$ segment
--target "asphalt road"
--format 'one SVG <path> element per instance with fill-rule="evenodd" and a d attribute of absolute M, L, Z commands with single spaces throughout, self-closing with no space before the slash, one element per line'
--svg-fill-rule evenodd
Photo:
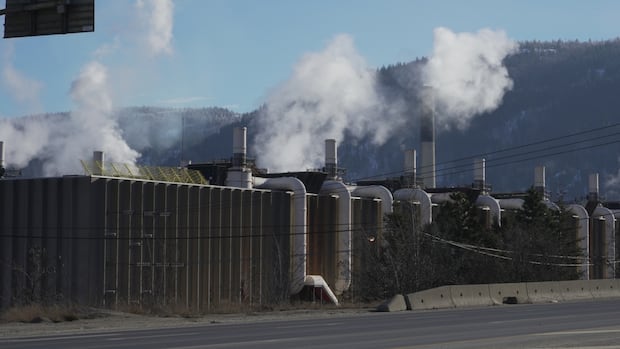
<path fill-rule="evenodd" d="M 6 338 L 0 340 L 0 348 L 6 349 L 15 348 L 147 348 L 151 349 L 164 348 L 186 349 L 201 348 L 547 348 L 620 348 L 620 300 L 605 301 L 525 305 L 509 305 L 481 308 L 391 313 L 363 313 L 357 315 L 297 320 L 292 318 L 281 321 L 258 321 L 239 323 L 221 323 L 175 328 L 105 332 L 96 332 L 85 334 Z"/>

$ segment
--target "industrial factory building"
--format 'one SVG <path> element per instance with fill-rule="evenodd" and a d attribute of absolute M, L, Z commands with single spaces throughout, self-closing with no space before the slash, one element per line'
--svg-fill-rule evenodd
<path fill-rule="evenodd" d="M 339 177 L 335 140 L 325 141 L 325 168 L 318 172 L 256 175 L 251 169 L 246 158 L 246 128 L 237 128 L 234 133 L 232 161 L 228 164 L 192 165 L 187 168 L 169 169 L 123 166 L 106 163 L 103 152 L 95 152 L 93 159 L 84 165 L 87 175 L 52 178 L 3 178 L 0 184 L 0 308 L 20 302 L 25 297 L 42 301 L 66 300 L 82 304 L 113 307 L 128 304 L 175 304 L 206 311 L 227 304 L 269 304 L 307 290 L 327 301 L 335 303 L 352 288 L 364 267 L 364 253 L 382 233 L 384 216 L 404 204 L 413 208 L 420 224 L 432 223 L 439 203 L 449 200 L 454 189 L 436 189 L 434 173 L 425 171 L 425 177 L 416 178 L 416 152 L 405 151 L 404 175 L 396 186 L 389 181 L 346 184 Z M 620 211 L 607 208 L 598 202 L 598 176 L 592 175 L 590 182 L 591 195 L 588 206 L 572 205 L 568 207 L 575 217 L 575 233 L 584 254 L 590 258 L 579 267 L 584 279 L 615 278 L 617 216 Z M 521 208 L 524 200 L 517 196 L 495 196 L 487 191 L 484 160 L 477 160 L 473 185 L 468 188 L 487 224 L 502 224 L 502 215 Z M 422 165 L 434 168 L 434 137 L 424 137 Z M 536 168 L 534 187 L 544 192 L 544 170 Z M 0 141 L 0 168 L 3 164 L 3 145 Z M 544 199 L 549 208 L 557 209 L 554 203 Z"/>

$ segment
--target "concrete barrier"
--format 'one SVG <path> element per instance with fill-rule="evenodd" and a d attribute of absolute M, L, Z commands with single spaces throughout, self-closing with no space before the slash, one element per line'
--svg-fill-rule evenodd
<path fill-rule="evenodd" d="M 545 303 L 558 302 L 563 300 L 560 283 L 551 281 L 553 282 L 530 282 L 526 283 L 526 287 L 529 300 L 533 303 Z"/>
<path fill-rule="evenodd" d="M 618 280 L 612 279 L 598 279 L 594 280 L 590 280 L 590 291 L 595 299 L 608 298 L 620 297 L 620 291 L 619 287 Z"/>
<path fill-rule="evenodd" d="M 391 298 L 392 299 L 387 300 L 381 304 L 377 307 L 377 311 L 382 312 L 391 312 L 404 311 L 408 308 L 405 301 L 405 296 L 398 294 Z"/>
<path fill-rule="evenodd" d="M 487 306 L 494 304 L 490 296 L 488 283 L 483 285 L 467 285 L 451 286 L 450 290 L 455 307 L 464 307 Z"/>
<path fill-rule="evenodd" d="M 454 308 L 455 306 L 452 300 L 450 289 L 450 286 L 444 286 L 436 288 L 413 293 L 407 295 L 408 300 L 408 304 L 410 304 L 411 310 L 436 309 L 447 308 Z"/>
<path fill-rule="evenodd" d="M 565 301 L 580 300 L 593 299 L 593 296 L 590 290 L 591 286 L 589 281 L 581 280 L 575 280 L 571 281 L 562 281 L 558 282 L 562 296 Z"/>
<path fill-rule="evenodd" d="M 507 304 L 512 304 L 516 303 L 521 304 L 529 303 L 529 300 L 525 283 L 502 283 L 498 284 L 489 284 L 489 291 L 490 297 L 493 303 L 498 305 L 506 303 Z"/>

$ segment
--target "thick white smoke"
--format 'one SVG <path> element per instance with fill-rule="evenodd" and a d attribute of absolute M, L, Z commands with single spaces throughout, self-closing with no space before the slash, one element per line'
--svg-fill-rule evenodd
<path fill-rule="evenodd" d="M 324 139 L 331 138 L 341 141 L 346 133 L 358 138 L 370 135 L 375 143 L 382 143 L 391 132 L 401 124 L 396 113 L 380 108 L 383 104 L 377 90 L 376 71 L 369 67 L 362 56 L 356 51 L 352 38 L 347 35 L 338 35 L 320 52 L 306 54 L 296 65 L 290 78 L 269 95 L 264 111 L 258 120 L 258 127 L 254 148 L 259 157 L 258 164 L 272 171 L 295 171 L 321 167 L 324 161 Z"/>
<path fill-rule="evenodd" d="M 518 46 L 514 41 L 508 38 L 505 32 L 486 29 L 480 30 L 476 33 L 455 33 L 448 29 L 440 27 L 434 30 L 434 46 L 433 53 L 423 71 L 424 83 L 434 88 L 438 123 L 446 125 L 453 124 L 460 128 L 466 128 L 475 115 L 496 109 L 500 104 L 505 93 L 512 88 L 513 83 L 503 62 L 504 58 L 517 50 Z"/>
<path fill-rule="evenodd" d="M 109 91 L 106 68 L 98 62 L 94 61 L 84 66 L 79 75 L 72 83 L 70 94 L 75 106 L 64 128 L 60 137 L 54 137 L 50 142 L 50 149 L 54 155 L 44 164 L 44 170 L 47 175 L 81 172 L 78 159 L 89 160 L 94 150 L 103 150 L 106 154 L 106 159 L 113 162 L 134 163 L 140 155 L 128 146 L 123 138 L 113 111 L 113 106 Z"/>
<path fill-rule="evenodd" d="M 172 48 L 173 30 L 173 17 L 174 5 L 172 0 L 137 0 L 136 5 L 140 14 L 145 33 L 146 39 L 150 52 L 155 55 L 164 53 L 169 54 L 173 52 Z"/>
<path fill-rule="evenodd" d="M 109 69 L 97 59 L 84 65 L 80 73 L 73 81 L 70 88 L 70 95 L 75 107 L 68 117 L 26 117 L 0 120 L 0 140 L 5 142 L 7 166 L 21 168 L 25 167 L 34 159 L 41 159 L 44 173 L 49 176 L 82 173 L 79 160 L 90 160 L 94 150 L 106 151 L 106 160 L 134 164 L 141 154 L 129 147 L 120 130 L 111 95 L 111 84 L 121 86 L 125 85 L 125 81 L 109 81 Z M 172 53 L 173 4 L 171 0 L 138 0 L 136 19 L 143 19 L 143 26 L 136 40 L 147 45 L 151 55 Z M 38 98 L 39 84 L 16 71 L 11 65 L 5 63 L 2 70 L 3 84 L 16 93 L 16 97 L 30 103 Z M 112 43 L 105 44 L 93 53 L 99 59 L 106 55 L 121 54 L 126 51 L 121 46 L 122 41 L 117 36 Z"/>

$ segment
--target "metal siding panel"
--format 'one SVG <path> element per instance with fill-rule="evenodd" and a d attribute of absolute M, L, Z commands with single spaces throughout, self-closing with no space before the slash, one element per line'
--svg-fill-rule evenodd
<path fill-rule="evenodd" d="M 230 290 L 231 296 L 230 301 L 234 303 L 240 303 L 242 294 L 241 289 L 241 240 L 243 225 L 243 213 L 245 210 L 244 203 L 242 200 L 242 191 L 237 189 L 231 191 L 231 210 L 230 215 L 231 217 L 230 230 Z"/>
<path fill-rule="evenodd" d="M 104 300 L 105 305 L 110 306 L 118 306 L 118 289 L 119 285 L 118 274 L 118 268 L 119 220 L 119 216 L 117 213 L 119 210 L 119 181 L 115 179 L 105 179 L 106 193 L 106 208 L 105 217 L 106 221 L 105 225 L 106 229 L 104 233 L 104 248 L 105 264 L 104 287 L 105 295 Z"/>
<path fill-rule="evenodd" d="M 231 285 L 232 271 L 231 267 L 232 255 L 232 246 L 231 242 L 232 232 L 231 225 L 232 227 L 232 189 L 226 188 L 222 190 L 222 199 L 221 203 L 222 207 L 221 238 L 222 253 L 221 262 L 221 301 L 232 302 L 231 293 Z"/>
<path fill-rule="evenodd" d="M 273 296 L 272 298 L 273 291 L 272 287 L 274 270 L 274 262 L 275 258 L 274 253 L 274 245 L 275 237 L 274 228 L 273 201 L 273 192 L 267 192 L 263 194 L 262 201 L 262 211 L 261 256 L 261 276 L 260 299 L 260 304 L 268 304 L 272 303 Z"/>
<path fill-rule="evenodd" d="M 144 181 L 133 181 L 131 184 L 130 220 L 130 226 L 131 238 L 129 242 L 130 249 L 129 253 L 129 268 L 131 284 L 129 298 L 134 302 L 142 304 L 144 264 L 144 233 L 143 228 L 144 210 L 143 205 Z"/>
<path fill-rule="evenodd" d="M 150 305 L 154 304 L 153 293 L 155 287 L 154 282 L 155 263 L 154 254 L 154 250 L 155 244 L 154 239 L 156 235 L 155 230 L 156 225 L 155 222 L 155 184 L 152 182 L 144 182 L 142 189 L 143 190 L 142 201 L 142 210 L 141 214 L 142 220 L 142 252 L 141 259 L 142 263 L 141 274 L 142 279 L 141 286 L 141 300 L 144 305 Z"/>
<path fill-rule="evenodd" d="M 187 279 L 188 307 L 197 312 L 200 308 L 199 291 L 200 279 L 200 265 L 201 261 L 200 250 L 201 245 L 200 236 L 201 230 L 200 223 L 201 219 L 200 200 L 200 187 L 194 186 L 189 186 L 188 214 L 188 232 L 187 243 L 188 247 L 186 263 Z"/>
<path fill-rule="evenodd" d="M 211 272 L 210 274 L 211 242 L 210 236 L 211 218 L 211 188 L 205 187 L 200 188 L 200 210 L 199 208 L 200 216 L 199 243 L 199 278 L 198 293 L 200 310 L 201 309 L 209 310 L 210 306 Z"/>
<path fill-rule="evenodd" d="M 252 261 L 252 235 L 253 233 L 252 218 L 254 203 L 253 195 L 251 190 L 244 190 L 242 194 L 241 230 L 240 253 L 240 261 L 241 263 L 239 271 L 240 277 L 240 299 L 242 303 L 251 303 L 252 285 L 252 275 L 251 271 Z"/>
<path fill-rule="evenodd" d="M 166 224 L 164 257 L 166 265 L 164 277 L 164 283 L 166 286 L 166 304 L 177 304 L 179 300 L 178 287 L 178 274 L 177 272 L 178 260 L 178 189 L 177 185 L 167 184 L 167 190 L 166 205 L 169 216 L 165 218 Z"/>
<path fill-rule="evenodd" d="M 251 279 L 250 283 L 251 287 L 250 292 L 251 297 L 250 302 L 253 304 L 261 304 L 261 284 L 262 248 L 263 220 L 262 222 L 263 214 L 263 193 L 259 191 L 254 191 L 252 192 L 251 233 L 251 253 L 250 257 L 251 263 Z"/>
<path fill-rule="evenodd" d="M 221 299 L 222 277 L 222 241 L 221 237 L 222 223 L 222 188 L 213 188 L 211 196 L 211 218 L 209 231 L 210 235 L 209 235 L 211 244 L 210 263 L 210 286 L 210 302 L 211 306 L 216 306 L 220 304 Z"/>
<path fill-rule="evenodd" d="M 26 274 L 28 259 L 28 242 L 30 234 L 28 227 L 28 181 L 18 181 L 15 186 L 15 190 L 13 200 L 13 222 L 15 229 L 15 236 L 13 239 L 13 257 L 10 262 L 13 264 L 13 271 L 12 298 L 18 301 L 23 301 L 24 290 L 28 289 Z"/>
<path fill-rule="evenodd" d="M 125 180 L 119 180 L 119 201 L 118 211 L 111 213 L 118 216 L 119 227 L 118 232 L 118 279 L 119 283 L 117 291 L 118 299 L 122 304 L 129 304 L 134 300 L 130 298 L 132 283 L 130 271 L 130 245 L 132 241 L 131 220 L 131 181 Z"/>
<path fill-rule="evenodd" d="M 178 221 L 177 244 L 177 250 L 178 252 L 176 262 L 178 266 L 176 269 L 177 275 L 178 304 L 187 307 L 189 306 L 188 273 L 188 261 L 189 239 L 189 189 L 187 185 L 175 185 L 178 190 Z"/>
<path fill-rule="evenodd" d="M 4 180 L 0 180 L 0 203 L 3 207 L 0 211 L 0 261 L 3 261 L 0 264 L 0 309 L 10 307 L 12 300 L 12 289 L 11 285 L 13 284 L 12 269 L 13 250 L 12 249 L 14 237 L 16 233 L 13 220 L 14 214 L 13 199 L 14 181 Z"/>
<path fill-rule="evenodd" d="M 167 300 L 166 270 L 166 223 L 167 217 L 170 213 L 167 207 L 167 191 L 168 184 L 162 183 L 155 184 L 154 204 L 155 208 L 154 217 L 153 239 L 154 243 L 153 257 L 154 261 L 153 287 L 153 296 L 155 303 L 161 305 L 166 304 Z"/>

